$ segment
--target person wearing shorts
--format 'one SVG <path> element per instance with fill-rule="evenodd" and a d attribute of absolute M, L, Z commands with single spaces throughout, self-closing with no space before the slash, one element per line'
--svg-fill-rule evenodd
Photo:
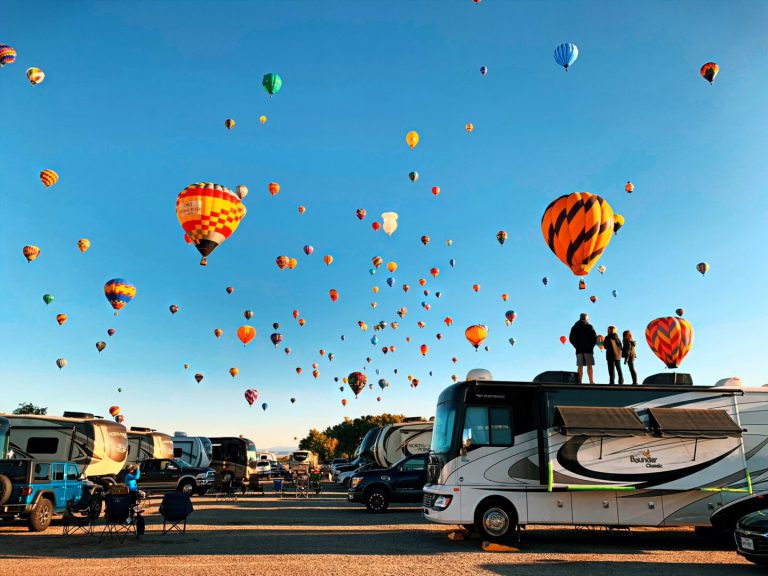
<path fill-rule="evenodd" d="M 588 314 L 582 313 L 579 319 L 572 327 L 570 333 L 569 340 L 576 351 L 578 382 L 582 382 L 584 367 L 586 367 L 589 383 L 594 385 L 594 374 L 593 370 L 594 362 L 594 348 L 597 342 L 597 335 L 595 330 L 589 322 Z"/>

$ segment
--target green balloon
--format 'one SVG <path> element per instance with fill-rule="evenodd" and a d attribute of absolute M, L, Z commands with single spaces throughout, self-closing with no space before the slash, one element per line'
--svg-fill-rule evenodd
<path fill-rule="evenodd" d="M 275 94 L 281 89 L 282 85 L 282 81 L 281 77 L 277 74 L 273 73 L 268 73 L 263 76 L 262 85 L 267 92 L 271 95 Z"/>
<path fill-rule="evenodd" d="M 54 301 L 54 296 L 50 294 L 45 294 L 43 297 L 44 302 L 48 305 L 49 304 Z"/>

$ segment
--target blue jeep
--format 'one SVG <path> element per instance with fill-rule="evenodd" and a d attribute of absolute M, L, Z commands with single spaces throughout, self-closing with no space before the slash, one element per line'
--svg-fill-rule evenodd
<path fill-rule="evenodd" d="M 45 461 L 26 459 L 0 459 L 0 519 L 26 519 L 30 531 L 43 531 L 48 528 L 54 514 L 62 514 L 69 509 L 81 510 L 84 506 L 98 508 L 94 510 L 96 518 L 101 510 L 101 496 L 99 488 L 83 480 L 78 466 L 72 462 L 58 461 Z"/>

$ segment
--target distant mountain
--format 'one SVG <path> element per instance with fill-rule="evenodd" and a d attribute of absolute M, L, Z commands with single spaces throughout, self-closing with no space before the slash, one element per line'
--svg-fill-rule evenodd
<path fill-rule="evenodd" d="M 285 446 L 275 446 L 265 449 L 267 450 L 262 450 L 260 449 L 256 451 L 265 451 L 275 453 L 277 455 L 287 455 L 299 449 L 293 445 L 293 447 Z"/>

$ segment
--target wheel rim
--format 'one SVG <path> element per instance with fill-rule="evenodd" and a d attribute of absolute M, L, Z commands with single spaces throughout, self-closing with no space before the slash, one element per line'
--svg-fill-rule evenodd
<path fill-rule="evenodd" d="M 46 524 L 48 521 L 50 516 L 49 514 L 49 510 L 47 506 L 42 506 L 40 510 L 39 515 L 38 517 L 41 524 Z"/>
<path fill-rule="evenodd" d="M 370 508 L 377 511 L 383 509 L 384 503 L 384 497 L 379 493 L 373 493 L 369 498 L 369 502 Z"/>
<path fill-rule="evenodd" d="M 510 520 L 507 512 L 500 508 L 493 507 L 486 511 L 483 516 L 483 528 L 490 536 L 502 536 L 509 530 L 510 524 Z"/>
<path fill-rule="evenodd" d="M 187 483 L 182 486 L 182 492 L 185 494 L 189 495 L 193 490 L 192 485 Z"/>

